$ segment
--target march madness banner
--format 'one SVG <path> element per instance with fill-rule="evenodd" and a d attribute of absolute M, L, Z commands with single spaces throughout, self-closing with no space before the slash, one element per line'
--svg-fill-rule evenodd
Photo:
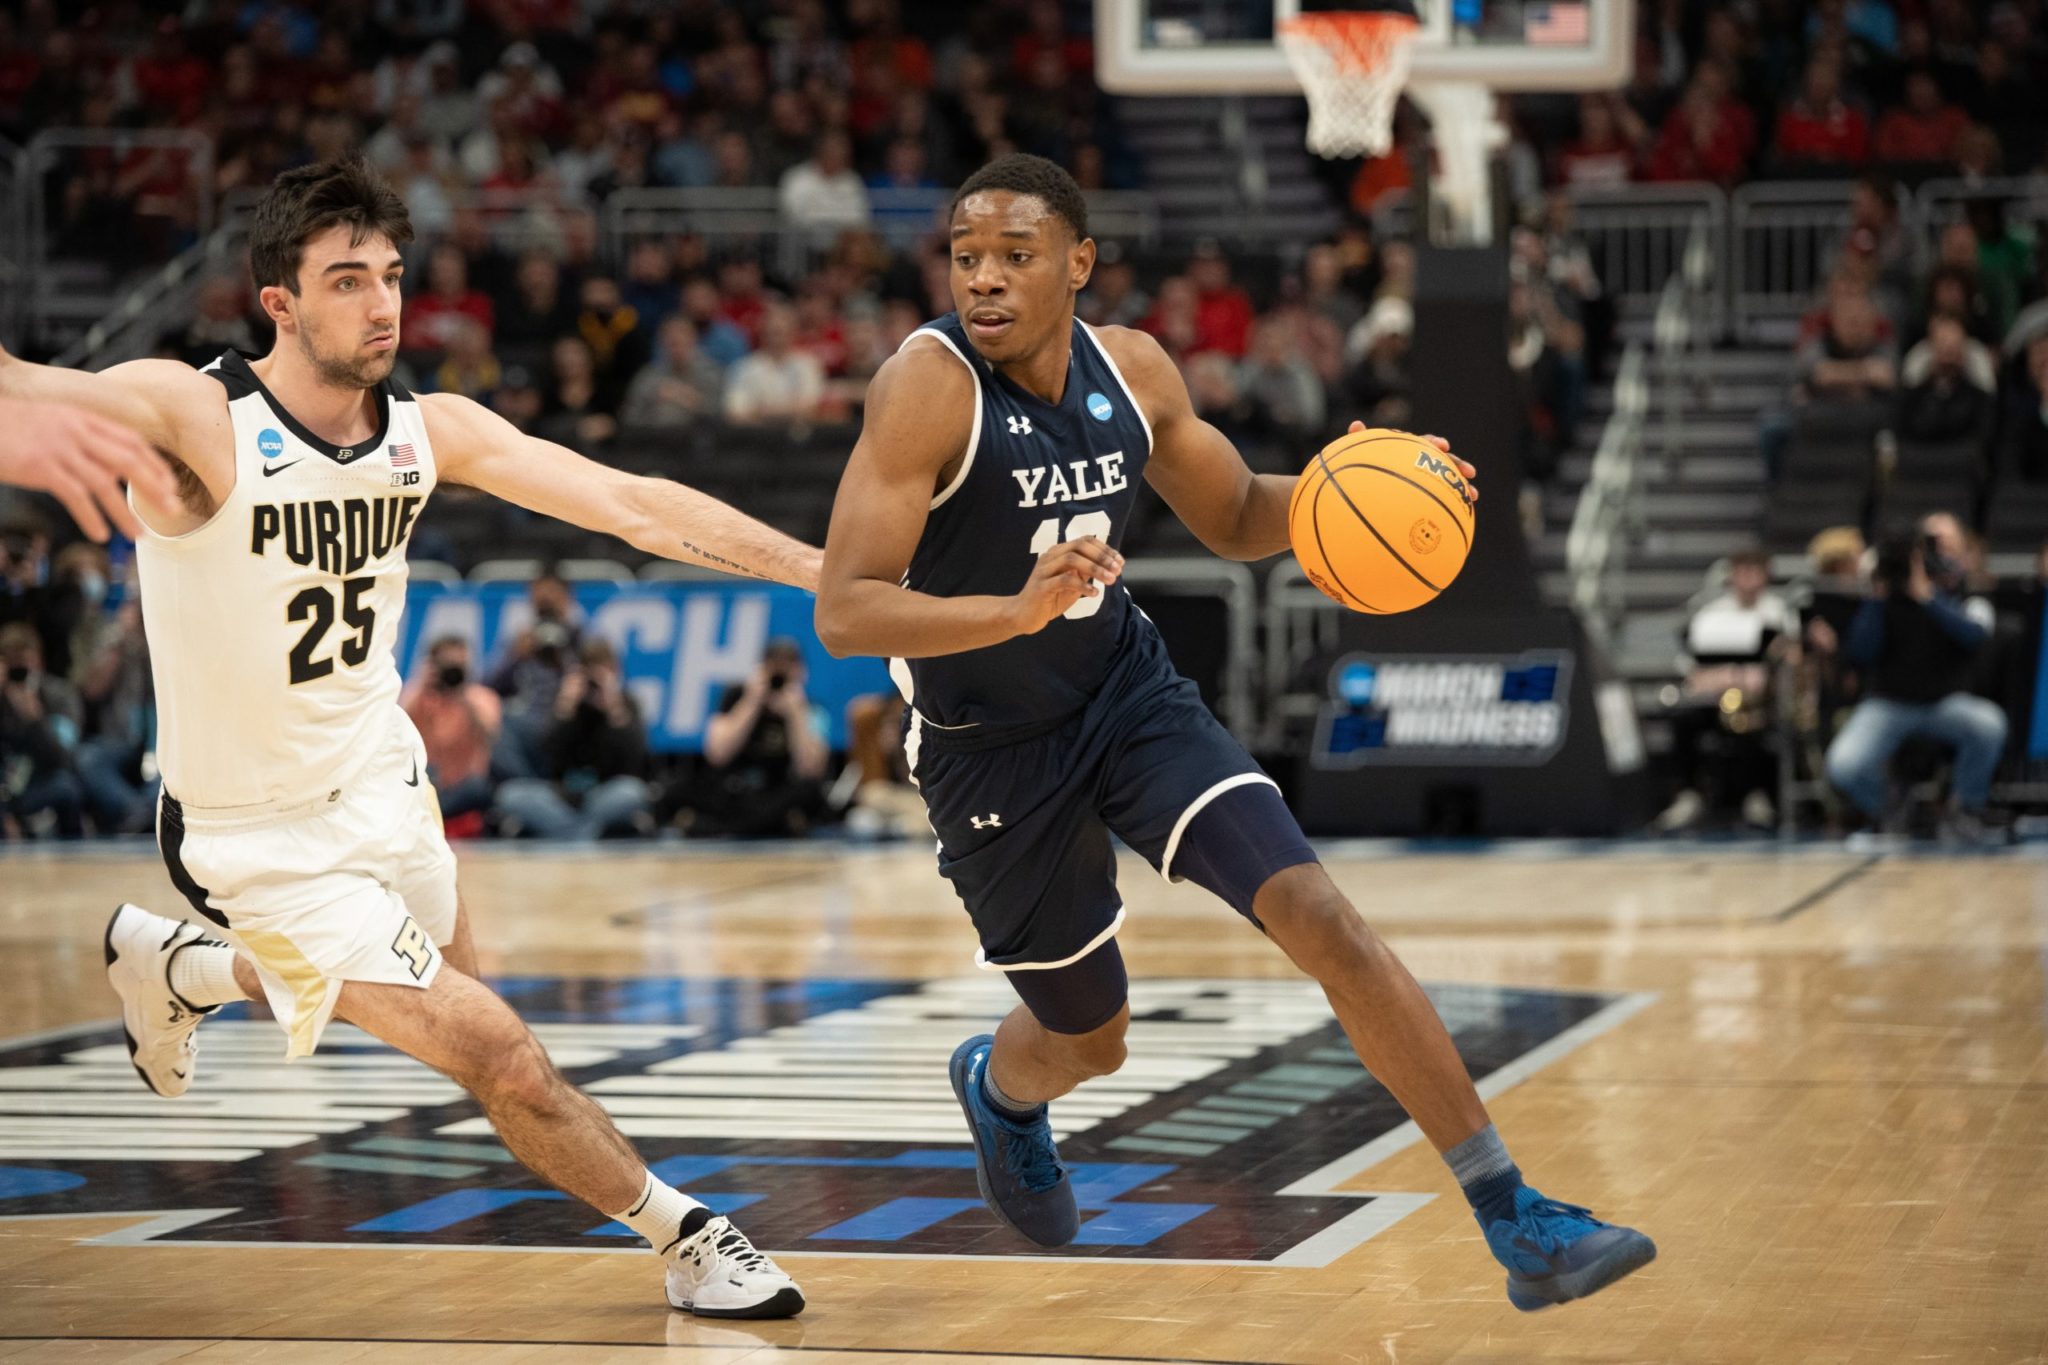
<path fill-rule="evenodd" d="M 823 713 L 832 746 L 844 747 L 844 707 L 855 696 L 894 690 L 881 659 L 833 659 L 815 638 L 812 596 L 781 585 L 710 581 L 631 584 L 581 583 L 570 585 L 581 612 L 583 634 L 608 640 L 618 652 L 626 681 L 648 723 L 651 748 L 666 752 L 700 750 L 703 730 L 727 686 L 743 681 L 755 668 L 770 637 L 789 636 L 801 644 L 808 669 L 805 693 Z M 397 652 L 401 671 L 409 683 L 423 667 L 431 642 L 448 634 L 468 639 L 480 675 L 487 675 L 532 619 L 524 583 L 462 584 L 414 581 L 410 586 Z"/>

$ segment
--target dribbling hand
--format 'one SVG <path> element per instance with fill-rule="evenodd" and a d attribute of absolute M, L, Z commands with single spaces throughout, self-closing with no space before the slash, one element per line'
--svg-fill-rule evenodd
<path fill-rule="evenodd" d="M 1124 563 L 1123 557 L 1098 537 L 1090 536 L 1054 545 L 1042 553 L 1024 587 L 1013 600 L 1018 635 L 1035 634 L 1083 598 L 1096 597 L 1117 581 Z"/>
<path fill-rule="evenodd" d="M 1469 501 L 1476 504 L 1479 493 L 1476 483 L 1477 471 L 1474 466 L 1451 453 L 1449 442 L 1445 439 L 1434 435 L 1422 435 L 1421 439 L 1435 446 L 1440 452 L 1449 457 L 1455 462 L 1466 481 Z M 1366 422 L 1354 420 L 1347 429 L 1350 434 L 1368 430 Z"/>

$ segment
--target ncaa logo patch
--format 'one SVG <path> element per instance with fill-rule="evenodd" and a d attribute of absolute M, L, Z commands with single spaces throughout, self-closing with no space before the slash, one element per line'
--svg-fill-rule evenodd
<path fill-rule="evenodd" d="M 278 458 L 284 452 L 284 439 L 276 429 L 266 428 L 259 432 L 257 439 L 257 447 L 263 459 L 270 460 Z"/>
<path fill-rule="evenodd" d="M 1091 392 L 1086 399 L 1087 409 L 1092 417 L 1099 421 L 1108 422 L 1113 414 L 1113 408 L 1109 399 L 1100 392 Z"/>

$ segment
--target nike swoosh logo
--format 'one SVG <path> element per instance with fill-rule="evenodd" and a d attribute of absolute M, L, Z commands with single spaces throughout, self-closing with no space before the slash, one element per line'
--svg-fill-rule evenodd
<path fill-rule="evenodd" d="M 413 761 L 412 776 L 407 780 L 406 785 L 416 787 L 419 785 L 419 774 L 416 757 Z"/>
<path fill-rule="evenodd" d="M 266 478 L 288 470 L 304 459 L 281 465 L 273 465 L 267 464 L 262 467 L 262 474 Z"/>

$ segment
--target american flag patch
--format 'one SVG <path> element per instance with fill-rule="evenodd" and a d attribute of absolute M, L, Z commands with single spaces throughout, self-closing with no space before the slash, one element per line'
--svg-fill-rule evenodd
<path fill-rule="evenodd" d="M 408 443 L 393 444 L 388 461 L 393 468 L 403 468 L 416 466 L 417 459 L 414 447 Z"/>

